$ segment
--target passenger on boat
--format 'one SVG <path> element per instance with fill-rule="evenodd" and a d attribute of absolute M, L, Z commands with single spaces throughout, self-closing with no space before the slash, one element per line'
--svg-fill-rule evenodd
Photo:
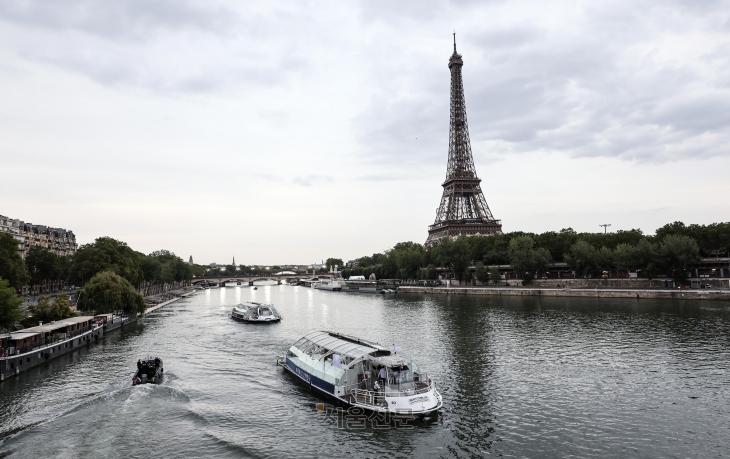
<path fill-rule="evenodd" d="M 385 384 L 387 380 L 387 374 L 386 370 L 384 366 L 380 366 L 380 367 L 378 374 L 378 378 L 383 382 L 381 383 Z"/>

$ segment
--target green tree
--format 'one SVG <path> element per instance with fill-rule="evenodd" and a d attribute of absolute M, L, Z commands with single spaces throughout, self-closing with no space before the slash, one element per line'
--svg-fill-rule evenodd
<path fill-rule="evenodd" d="M 134 251 L 125 243 L 109 237 L 100 237 L 92 244 L 85 244 L 74 254 L 69 273 L 69 282 L 82 284 L 98 273 L 104 271 L 111 271 L 126 279 L 133 285 L 137 285 L 144 280 L 144 274 L 141 265 L 141 259 L 140 254 Z"/>
<path fill-rule="evenodd" d="M 547 249 L 550 253 L 553 260 L 560 262 L 564 261 L 564 254 L 569 252 L 570 248 L 578 239 L 578 234 L 571 228 L 565 228 L 558 232 L 553 231 L 540 234 L 535 236 L 535 246 L 538 247 Z"/>
<path fill-rule="evenodd" d="M 490 270 L 489 275 L 489 277 L 493 284 L 498 285 L 501 281 L 501 274 L 498 267 L 497 266 L 493 266 Z"/>
<path fill-rule="evenodd" d="M 598 271 L 603 271 L 610 272 L 614 262 L 615 255 L 614 251 L 609 248 L 603 245 L 596 253 L 596 263 Z"/>
<path fill-rule="evenodd" d="M 25 265 L 18 252 L 19 241 L 14 238 L 12 234 L 4 232 L 0 232 L 0 278 L 5 279 L 9 285 L 17 290 L 28 283 L 30 278 L 26 270 Z"/>
<path fill-rule="evenodd" d="M 402 274 L 398 277 L 410 279 L 416 278 L 419 268 L 425 265 L 425 250 L 422 245 L 414 242 L 403 242 L 395 245 L 395 247 L 388 252 L 388 256 L 393 258 L 399 272 Z"/>
<path fill-rule="evenodd" d="M 654 278 L 657 273 L 659 262 L 658 250 L 656 245 L 651 243 L 648 239 L 644 238 L 637 243 L 633 250 L 633 263 L 639 270 L 643 271 L 644 275 L 650 280 Z"/>
<path fill-rule="evenodd" d="M 13 330 L 13 324 L 21 321 L 24 315 L 22 307 L 23 298 L 16 298 L 15 289 L 10 286 L 7 280 L 0 278 L 0 329 L 5 329 L 9 331 Z"/>
<path fill-rule="evenodd" d="M 37 304 L 29 307 L 30 316 L 24 320 L 24 325 L 29 326 L 36 325 L 40 322 L 48 323 L 53 321 L 57 321 L 78 315 L 71 307 L 67 294 L 61 294 L 56 297 L 55 301 L 51 304 L 49 296 L 41 296 Z"/>
<path fill-rule="evenodd" d="M 429 264 L 424 268 L 420 268 L 419 271 L 419 278 L 421 279 L 430 280 L 435 278 L 436 276 L 436 270 L 434 265 L 433 264 Z"/>
<path fill-rule="evenodd" d="M 671 272 L 674 279 L 679 282 L 684 282 L 687 278 L 688 270 L 701 259 L 699 252 L 699 248 L 695 240 L 688 236 L 669 234 L 662 240 L 659 251 L 664 267 Z"/>
<path fill-rule="evenodd" d="M 461 276 L 459 278 L 460 281 L 466 283 L 470 283 L 472 279 L 473 274 L 469 267 L 466 267 L 463 272 Z"/>
<path fill-rule="evenodd" d="M 437 261 L 441 266 L 448 267 L 454 275 L 458 275 L 463 276 L 464 271 L 469 265 L 471 261 L 470 245 L 467 236 L 463 235 L 454 239 L 447 237 L 440 240 L 433 248 L 435 257 Z"/>
<path fill-rule="evenodd" d="M 489 273 L 482 261 L 476 263 L 475 267 L 475 271 L 474 273 L 477 280 L 483 283 L 486 283 L 489 279 Z"/>
<path fill-rule="evenodd" d="M 93 311 L 99 314 L 120 311 L 127 313 L 142 313 L 146 310 L 146 305 L 143 298 L 127 280 L 113 272 L 109 271 L 104 271 L 96 275 L 85 284 L 83 292 L 80 295 L 78 303 L 78 309 L 85 311 Z"/>
<path fill-rule="evenodd" d="M 33 246 L 28 251 L 25 261 L 26 268 L 31 277 L 31 281 L 32 285 L 37 285 L 41 284 L 45 281 L 61 279 L 62 269 L 60 258 L 54 253 L 43 247 L 37 246 Z"/>
<path fill-rule="evenodd" d="M 584 240 L 580 240 L 572 245 L 569 252 L 564 255 L 565 262 L 581 277 L 594 275 L 599 271 L 598 264 L 598 251 L 590 244 Z"/>
<path fill-rule="evenodd" d="M 616 249 L 614 251 L 614 256 L 613 256 L 616 266 L 618 270 L 624 270 L 629 271 L 632 266 L 634 265 L 636 257 L 635 253 L 635 249 L 633 245 L 626 243 L 622 243 L 617 245 Z"/>
<path fill-rule="evenodd" d="M 344 268 L 344 263 L 342 259 L 338 258 L 328 258 L 325 262 L 326 268 L 327 266 L 327 272 L 331 270 L 336 266 L 340 269 Z"/>
<path fill-rule="evenodd" d="M 549 251 L 544 248 L 534 249 L 534 241 L 532 237 L 526 235 L 513 238 L 510 242 L 509 247 L 510 261 L 516 274 L 526 283 L 529 283 L 536 273 L 540 274 L 545 272 L 549 263 L 551 262 L 551 256 Z"/>
<path fill-rule="evenodd" d="M 144 281 L 151 282 L 158 280 L 161 275 L 161 268 L 162 266 L 160 260 L 155 257 L 142 255 L 140 258 L 140 268 L 142 269 Z"/>

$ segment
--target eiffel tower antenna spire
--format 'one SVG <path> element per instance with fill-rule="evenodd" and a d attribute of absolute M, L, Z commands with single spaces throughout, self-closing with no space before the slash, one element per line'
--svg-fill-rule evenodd
<path fill-rule="evenodd" d="M 451 74 L 451 94 L 449 149 L 446 179 L 442 185 L 443 193 L 434 224 L 429 227 L 429 235 L 425 245 L 433 245 L 445 237 L 455 237 L 461 235 L 488 235 L 501 233 L 501 222 L 493 217 L 480 186 L 481 179 L 477 178 L 470 142 L 462 77 L 463 60 L 461 55 L 457 53 L 454 30 L 454 52 L 449 60 L 448 66 Z"/>

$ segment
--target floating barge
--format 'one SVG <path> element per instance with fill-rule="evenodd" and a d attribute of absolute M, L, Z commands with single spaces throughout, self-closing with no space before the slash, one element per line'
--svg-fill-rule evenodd
<path fill-rule="evenodd" d="M 19 331 L 0 335 L 0 382 L 6 378 L 28 370 L 49 360 L 96 341 L 104 335 L 104 323 L 92 316 L 79 316 L 24 329 Z"/>

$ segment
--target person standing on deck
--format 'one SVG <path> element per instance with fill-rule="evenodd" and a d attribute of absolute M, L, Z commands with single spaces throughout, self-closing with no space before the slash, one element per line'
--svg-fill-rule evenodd
<path fill-rule="evenodd" d="M 387 380 L 387 374 L 386 370 L 384 366 L 381 366 L 378 374 L 378 378 L 382 381 L 383 385 L 385 385 Z"/>

